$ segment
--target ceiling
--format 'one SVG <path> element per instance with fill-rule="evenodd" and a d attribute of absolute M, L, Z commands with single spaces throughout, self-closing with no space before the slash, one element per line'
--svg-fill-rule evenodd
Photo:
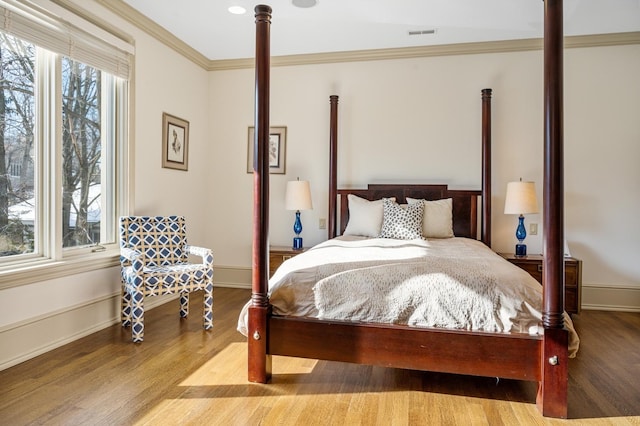
<path fill-rule="evenodd" d="M 319 0 L 313 8 L 301 8 L 294 6 L 290 0 L 271 0 L 264 3 L 272 6 L 271 54 L 275 56 L 451 44 L 473 42 L 538 38 L 542 37 L 544 2 L 540 0 Z M 255 38 L 254 2 L 245 0 L 122 0 L 127 4 L 167 30 L 210 60 L 253 58 Z M 568 36 L 640 31 L 640 0 L 564 0 L 564 33 Z M 248 11 L 242 15 L 233 15 L 226 10 L 233 5 L 241 5 Z M 436 30 L 433 34 L 408 35 L 410 31 L 427 31 Z"/>

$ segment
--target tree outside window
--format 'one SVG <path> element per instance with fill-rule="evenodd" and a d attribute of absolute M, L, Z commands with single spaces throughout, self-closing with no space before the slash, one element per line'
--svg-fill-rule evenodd
<path fill-rule="evenodd" d="M 35 66 L 35 46 L 14 37 L 0 32 L 0 257 L 33 252 L 34 248 L 35 205 L 34 142 L 34 131 L 35 103 L 34 88 Z"/>
<path fill-rule="evenodd" d="M 63 125 L 62 142 L 62 166 L 63 174 L 62 211 L 63 247 L 72 247 L 100 243 L 100 197 L 101 173 L 100 169 L 101 159 L 101 107 L 101 76 L 99 71 L 81 63 L 64 58 L 62 62 L 62 86 L 63 90 L 62 107 L 62 121 Z"/>

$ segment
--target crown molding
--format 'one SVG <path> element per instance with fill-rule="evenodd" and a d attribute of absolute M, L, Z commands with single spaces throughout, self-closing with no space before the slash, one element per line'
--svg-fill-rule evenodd
<path fill-rule="evenodd" d="M 573 36 L 565 37 L 565 47 L 568 48 L 596 47 L 609 46 L 623 45 L 640 44 L 640 31 L 638 32 L 610 33 L 606 34 L 593 35 Z"/>
<path fill-rule="evenodd" d="M 209 68 L 211 61 L 202 54 L 147 17 L 121 0 L 94 0 L 99 4 L 136 27 L 145 32 L 202 68 L 207 69 Z"/>
<path fill-rule="evenodd" d="M 290 66 L 350 62 L 401 59 L 437 56 L 498 53 L 538 50 L 543 48 L 542 38 L 466 43 L 398 48 L 364 50 L 340 52 L 275 56 L 271 58 L 271 66 Z M 95 0 L 101 5 L 158 40 L 206 70 L 213 71 L 254 68 L 254 58 L 247 58 L 220 60 L 210 60 L 163 28 L 121 0 Z M 636 44 L 640 44 L 640 32 L 627 32 L 605 34 L 565 37 L 565 48 L 595 47 Z"/>
<path fill-rule="evenodd" d="M 271 58 L 271 66 L 291 66 L 348 62 L 401 59 L 438 56 L 516 52 L 521 51 L 542 50 L 544 41 L 540 38 L 528 39 L 466 43 L 385 49 L 363 50 L 356 51 L 276 56 Z M 619 45 L 640 44 L 640 32 L 628 32 L 597 35 L 573 36 L 565 36 L 565 48 L 601 47 Z M 214 60 L 210 61 L 207 70 L 212 71 L 251 68 L 255 67 L 253 58 L 248 59 Z"/>

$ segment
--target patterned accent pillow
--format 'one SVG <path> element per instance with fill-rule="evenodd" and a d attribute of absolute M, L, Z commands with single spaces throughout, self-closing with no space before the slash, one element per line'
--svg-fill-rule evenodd
<path fill-rule="evenodd" d="M 384 238 L 390 238 L 407 240 L 412 239 L 418 239 L 422 238 L 422 225 L 424 210 L 424 203 L 417 203 L 409 205 L 401 206 L 394 201 L 387 199 L 383 199 L 383 220 L 381 232 L 379 237 Z"/>

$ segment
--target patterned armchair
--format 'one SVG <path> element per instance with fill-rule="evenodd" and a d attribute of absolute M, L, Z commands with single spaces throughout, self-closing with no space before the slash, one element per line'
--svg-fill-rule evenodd
<path fill-rule="evenodd" d="M 213 325 L 213 255 L 210 249 L 187 245 L 185 219 L 181 216 L 155 217 L 142 216 L 120 217 L 120 250 L 122 293 L 122 326 L 131 326 L 133 342 L 142 342 L 144 337 L 144 297 L 180 293 L 180 316 L 184 318 L 188 315 L 189 292 L 204 289 L 204 329 L 211 329 Z M 188 254 L 199 255 L 202 259 L 202 264 L 188 263 Z"/>

